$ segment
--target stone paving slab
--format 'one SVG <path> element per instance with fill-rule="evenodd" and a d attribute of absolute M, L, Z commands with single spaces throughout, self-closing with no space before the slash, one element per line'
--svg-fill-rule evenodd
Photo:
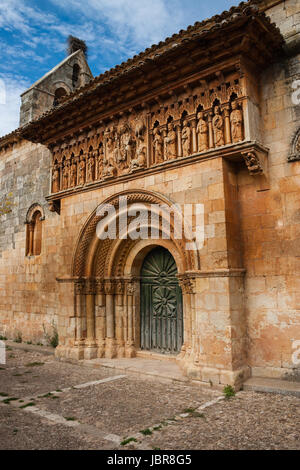
<path fill-rule="evenodd" d="M 95 370 L 87 368 L 78 367 L 77 365 L 56 361 L 54 357 L 35 352 L 25 352 L 19 349 L 15 349 L 7 352 L 7 358 L 8 364 L 0 366 L 0 393 L 4 393 L 19 398 L 30 395 L 44 394 L 48 392 L 53 391 L 91 381 L 102 379 L 111 375 L 111 371 L 104 369 L 99 369 Z"/>
<path fill-rule="evenodd" d="M 103 383 L 98 386 L 93 386 L 82 389 L 73 389 L 56 399 L 44 398 L 38 400 L 38 407 L 63 416 L 72 416 L 81 423 L 95 426 L 103 432 L 118 434 L 124 437 L 169 419 L 189 408 L 196 408 L 211 399 L 211 395 L 205 395 L 196 388 L 188 388 L 180 384 L 164 384 L 152 382 L 150 388 L 148 382 L 131 376 L 127 376 L 116 381 Z"/>
<path fill-rule="evenodd" d="M 181 381 L 164 383 L 155 379 L 150 382 L 141 376 L 125 373 L 118 377 L 115 369 L 85 367 L 81 365 L 60 362 L 44 354 L 13 349 L 8 353 L 8 362 L 0 371 L 0 449 L 156 449 L 168 450 L 213 449 L 300 449 L 300 401 L 297 397 L 245 391 L 228 400 L 224 400 L 224 396 L 210 390 L 204 391 Z M 123 439 L 131 437 L 137 440 L 122 446 Z M 34 362 L 43 363 L 31 367 L 27 364 Z M 19 398 L 12 401 L 6 398 Z"/>
<path fill-rule="evenodd" d="M 300 449 L 300 400 L 294 397 L 278 395 L 264 394 L 253 392 L 239 392 L 237 396 L 220 402 L 204 410 L 197 416 L 192 414 L 182 422 L 175 422 L 171 425 L 163 428 L 159 432 L 155 432 L 144 441 L 150 446 L 166 450 L 181 450 L 184 442 L 184 449 L 189 450 L 195 449 L 204 450 L 269 450 Z"/>

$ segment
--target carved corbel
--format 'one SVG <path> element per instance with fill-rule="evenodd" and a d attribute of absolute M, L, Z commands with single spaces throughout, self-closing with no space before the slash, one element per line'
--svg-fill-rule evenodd
<path fill-rule="evenodd" d="M 256 152 L 252 151 L 247 151 L 249 152 L 243 152 L 242 155 L 244 159 L 246 165 L 250 174 L 250 175 L 254 176 L 257 175 L 261 175 L 264 171 L 264 167 L 263 163 Z"/>
<path fill-rule="evenodd" d="M 56 212 L 59 216 L 60 214 L 60 200 L 52 200 L 48 202 L 49 208 L 49 210 L 52 212 Z"/>

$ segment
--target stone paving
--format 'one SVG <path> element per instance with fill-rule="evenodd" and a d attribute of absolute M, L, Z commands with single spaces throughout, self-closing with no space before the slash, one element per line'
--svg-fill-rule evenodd
<path fill-rule="evenodd" d="M 241 392 L 229 400 L 224 400 L 219 391 L 204 390 L 181 382 L 172 383 L 160 382 L 158 378 L 151 380 L 138 376 L 114 373 L 110 368 L 93 368 L 56 361 L 54 357 L 37 351 L 27 351 L 13 348 L 7 352 L 7 364 L 0 369 L 0 449 L 160 449 L 164 450 L 201 449 L 300 449 L 300 430 L 299 399 L 295 397 L 247 392 Z"/>

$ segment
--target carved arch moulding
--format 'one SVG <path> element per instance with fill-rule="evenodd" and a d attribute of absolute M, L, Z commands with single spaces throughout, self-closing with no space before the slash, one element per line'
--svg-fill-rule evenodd
<path fill-rule="evenodd" d="M 290 162 L 299 161 L 300 159 L 300 128 L 299 128 L 294 136 L 293 140 L 292 141 L 290 154 L 288 157 L 288 161 Z"/>
<path fill-rule="evenodd" d="M 128 257 L 134 246 L 142 240 L 131 239 L 130 224 L 133 218 L 128 216 L 127 238 L 122 239 L 118 238 L 102 240 L 98 238 L 97 228 L 107 214 L 105 210 L 101 211 L 101 215 L 97 215 L 99 209 L 96 209 L 85 223 L 79 235 L 73 255 L 72 278 L 103 278 L 118 277 L 126 275 L 125 268 Z M 120 234 L 120 216 L 124 214 L 120 204 L 121 199 L 126 200 L 127 206 L 125 210 L 129 212 L 130 208 L 134 205 L 148 210 L 144 220 L 140 220 L 141 229 L 149 229 L 147 240 L 151 240 L 154 228 L 157 238 L 152 240 L 152 244 L 164 244 L 169 246 L 176 254 L 179 266 L 179 272 L 199 270 L 200 266 L 199 254 L 197 250 L 186 251 L 186 243 L 193 243 L 192 228 L 190 230 L 192 237 L 188 240 L 185 235 L 182 239 L 176 238 L 174 231 L 175 216 L 171 214 L 170 221 L 170 240 L 162 237 L 169 234 L 164 234 L 164 215 L 162 211 L 153 223 L 150 212 L 154 207 L 169 207 L 172 211 L 174 207 L 171 201 L 163 195 L 143 190 L 128 190 L 108 198 L 102 203 L 101 207 L 108 205 L 115 207 L 115 220 L 116 233 Z"/>

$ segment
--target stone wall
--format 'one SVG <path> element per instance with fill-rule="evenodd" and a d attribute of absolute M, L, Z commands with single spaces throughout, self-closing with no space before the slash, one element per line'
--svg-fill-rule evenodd
<path fill-rule="evenodd" d="M 55 246 L 55 230 L 51 230 L 51 223 L 56 220 L 52 213 L 48 211 L 45 196 L 49 193 L 50 163 L 49 151 L 45 147 L 22 141 L 14 147 L 0 153 L 0 171 L 1 187 L 0 200 L 7 213 L 0 216 L 0 315 L 1 321 L 0 334 L 15 338 L 20 331 L 24 340 L 30 340 L 39 341 L 43 340 L 43 323 L 49 331 L 51 322 L 55 320 L 56 304 L 55 261 L 51 244 Z M 36 203 L 40 204 L 45 212 L 46 220 L 42 222 L 43 230 L 43 247 L 41 256 L 25 258 L 26 218 L 27 212 L 31 205 Z M 53 273 L 51 278 L 51 269 Z"/>
<path fill-rule="evenodd" d="M 22 126 L 34 119 L 36 119 L 42 114 L 50 109 L 53 105 L 56 90 L 61 89 L 65 90 L 66 94 L 73 92 L 77 88 L 86 84 L 93 77 L 86 60 L 84 53 L 80 49 L 70 56 L 39 80 L 26 91 L 21 96 L 20 126 Z M 77 82 L 73 83 L 73 68 L 76 63 L 80 68 L 80 70 Z"/>
<path fill-rule="evenodd" d="M 299 14 L 296 0 L 290 0 L 271 8 L 268 12 L 273 20 L 278 22 L 289 44 L 289 57 L 265 70 L 261 78 L 260 110 L 261 114 L 261 143 L 269 148 L 267 181 L 258 176 L 250 176 L 244 164 L 229 163 L 220 157 L 206 160 L 117 184 L 111 184 L 99 189 L 72 195 L 62 200 L 60 215 L 48 211 L 45 196 L 50 193 L 50 156 L 47 148 L 22 141 L 11 149 L 0 153 L 1 202 L 5 199 L 11 204 L 12 211 L 0 216 L 0 333 L 14 339 L 20 331 L 24 340 L 45 341 L 43 326 L 50 333 L 52 321 L 59 326 L 60 346 L 67 347 L 75 328 L 73 284 L 57 283 L 56 277 L 70 277 L 73 256 L 80 231 L 93 210 L 105 199 L 124 190 L 143 189 L 159 193 L 180 204 L 202 203 L 204 207 L 205 243 L 200 252 L 200 259 L 202 275 L 197 278 L 195 287 L 196 303 L 189 312 L 194 322 L 187 330 L 197 354 L 198 366 L 202 372 L 196 376 L 206 382 L 234 383 L 230 370 L 242 375 L 245 365 L 252 366 L 252 374 L 278 376 L 292 369 L 293 341 L 300 339 L 299 303 L 300 281 L 300 165 L 299 161 L 288 162 L 292 140 L 299 127 L 300 107 L 292 102 L 293 83 L 300 79 L 299 60 L 295 47 L 299 26 Z M 33 203 L 39 203 L 45 209 L 45 219 L 42 223 L 42 251 L 40 256 L 25 257 L 26 230 L 24 224 L 28 210 Z M 195 372 L 194 363 L 186 367 L 192 376 Z M 243 278 L 243 267 L 247 271 Z"/>
<path fill-rule="evenodd" d="M 260 186 L 259 181 L 244 171 L 239 172 L 238 179 L 244 262 L 247 271 L 246 280 L 246 310 L 247 316 L 249 364 L 254 375 L 280 376 L 290 368 L 297 367 L 292 364 L 293 342 L 300 339 L 300 312 L 299 308 L 300 266 L 300 161 L 288 162 L 292 141 L 299 127 L 300 117 L 300 106 L 292 102 L 293 83 L 300 78 L 300 55 L 296 53 L 295 44 L 300 45 L 300 24 L 299 1 L 289 0 L 267 10 L 267 14 L 277 23 L 286 39 L 290 56 L 286 59 L 268 68 L 261 77 L 261 115 L 263 144 L 270 149 L 268 160 L 269 166 L 269 183 L 265 186 Z"/>

